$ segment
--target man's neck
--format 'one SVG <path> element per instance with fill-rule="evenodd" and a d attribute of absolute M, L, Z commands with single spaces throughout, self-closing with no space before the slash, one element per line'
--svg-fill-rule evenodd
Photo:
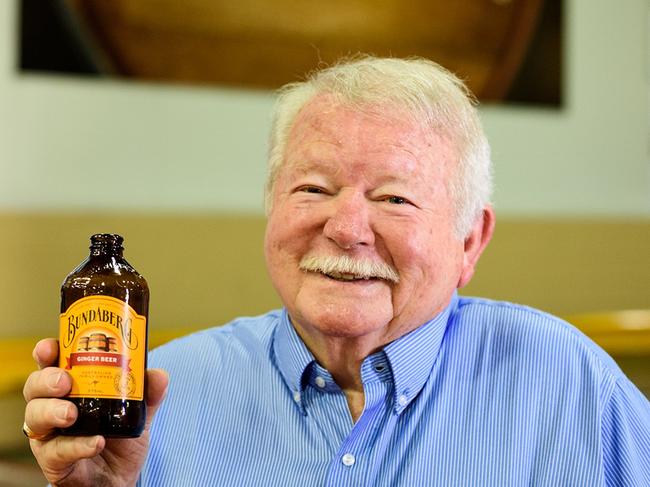
<path fill-rule="evenodd" d="M 299 327 L 295 327 L 298 334 L 321 366 L 328 370 L 337 384 L 342 390 L 346 397 L 353 422 L 357 421 L 362 414 L 365 402 L 364 390 L 361 375 L 361 366 L 366 357 L 379 350 L 385 343 L 366 337 L 359 338 L 337 337 L 321 337 L 316 338 Z"/>

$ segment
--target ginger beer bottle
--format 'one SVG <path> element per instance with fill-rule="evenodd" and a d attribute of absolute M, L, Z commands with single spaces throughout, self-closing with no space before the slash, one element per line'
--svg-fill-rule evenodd
<path fill-rule="evenodd" d="M 75 403 L 79 411 L 78 418 L 72 426 L 61 431 L 65 435 L 103 435 L 107 437 L 137 437 L 142 433 L 145 422 L 144 384 L 147 352 L 147 324 L 149 293 L 147 282 L 123 257 L 122 237 L 114 234 L 96 234 L 91 237 L 90 255 L 64 280 L 61 290 L 61 303 L 59 353 L 59 366 L 67 371 L 72 378 L 72 390 L 66 398 Z"/>

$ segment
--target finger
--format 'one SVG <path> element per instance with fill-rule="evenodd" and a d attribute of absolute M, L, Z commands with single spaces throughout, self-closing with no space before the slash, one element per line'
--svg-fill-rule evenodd
<path fill-rule="evenodd" d="M 32 355 L 39 368 L 42 368 L 55 365 L 58 359 L 58 341 L 52 338 L 48 338 L 38 341 L 34 348 Z"/>
<path fill-rule="evenodd" d="M 39 436 L 51 434 L 55 429 L 71 426 L 77 418 L 78 411 L 75 405 L 71 401 L 56 399 L 34 399 L 29 402 L 25 409 L 25 422 L 31 431 Z"/>
<path fill-rule="evenodd" d="M 54 367 L 48 367 L 38 371 L 32 372 L 28 377 L 23 390 L 23 394 L 26 401 L 29 401 L 35 398 L 58 397 L 62 397 L 69 393 L 72 383 L 70 376 L 64 370 Z"/>
<path fill-rule="evenodd" d="M 58 436 L 48 441 L 31 440 L 30 445 L 43 471 L 48 478 L 56 478 L 58 473 L 62 472 L 69 471 L 73 464 L 82 459 L 95 457 L 105 448 L 105 439 L 101 436 L 79 437 Z"/>

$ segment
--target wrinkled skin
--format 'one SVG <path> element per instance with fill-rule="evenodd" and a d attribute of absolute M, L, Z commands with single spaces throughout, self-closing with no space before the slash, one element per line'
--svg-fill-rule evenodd
<path fill-rule="evenodd" d="M 419 124 L 387 107 L 359 111 L 340 104 L 326 95 L 319 95 L 298 113 L 287 142 L 284 162 L 275 181 L 265 240 L 265 254 L 270 277 L 288 311 L 296 330 L 320 363 L 328 369 L 348 396 L 353 418 L 359 414 L 363 401 L 359 373 L 360 363 L 365 357 L 432 318 L 447 306 L 455 290 L 470 281 L 479 257 L 492 236 L 494 216 L 491 208 L 486 207 L 466 239 L 455 235 L 455 210 L 447 188 L 457 160 L 455 149 L 445 137 L 424 129 Z M 386 263 L 396 269 L 400 278 L 398 284 L 382 279 L 342 281 L 317 272 L 305 272 L 299 268 L 302 258 L 315 255 L 348 257 Z"/>

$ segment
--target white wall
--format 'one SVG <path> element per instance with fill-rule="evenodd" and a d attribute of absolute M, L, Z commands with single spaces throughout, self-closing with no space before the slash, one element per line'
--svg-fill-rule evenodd
<path fill-rule="evenodd" d="M 649 5 L 647 0 L 565 0 L 567 14 L 565 31 L 566 51 L 566 108 L 561 111 L 535 110 L 510 107 L 489 107 L 484 110 L 484 120 L 493 148 L 497 179 L 496 204 L 503 213 L 518 214 L 650 216 L 650 178 L 648 96 L 649 84 L 648 65 Z"/>
<path fill-rule="evenodd" d="M 135 209 L 261 212 L 267 129 L 273 98 L 270 92 L 196 88 L 17 74 L 15 57 L 17 2 L 0 1 L 0 210 Z M 496 205 L 501 214 L 650 216 L 650 168 L 648 152 L 648 4 L 646 0 L 566 0 L 567 104 L 562 110 L 491 106 L 482 109 L 485 125 L 493 146 L 497 180 Z"/>

